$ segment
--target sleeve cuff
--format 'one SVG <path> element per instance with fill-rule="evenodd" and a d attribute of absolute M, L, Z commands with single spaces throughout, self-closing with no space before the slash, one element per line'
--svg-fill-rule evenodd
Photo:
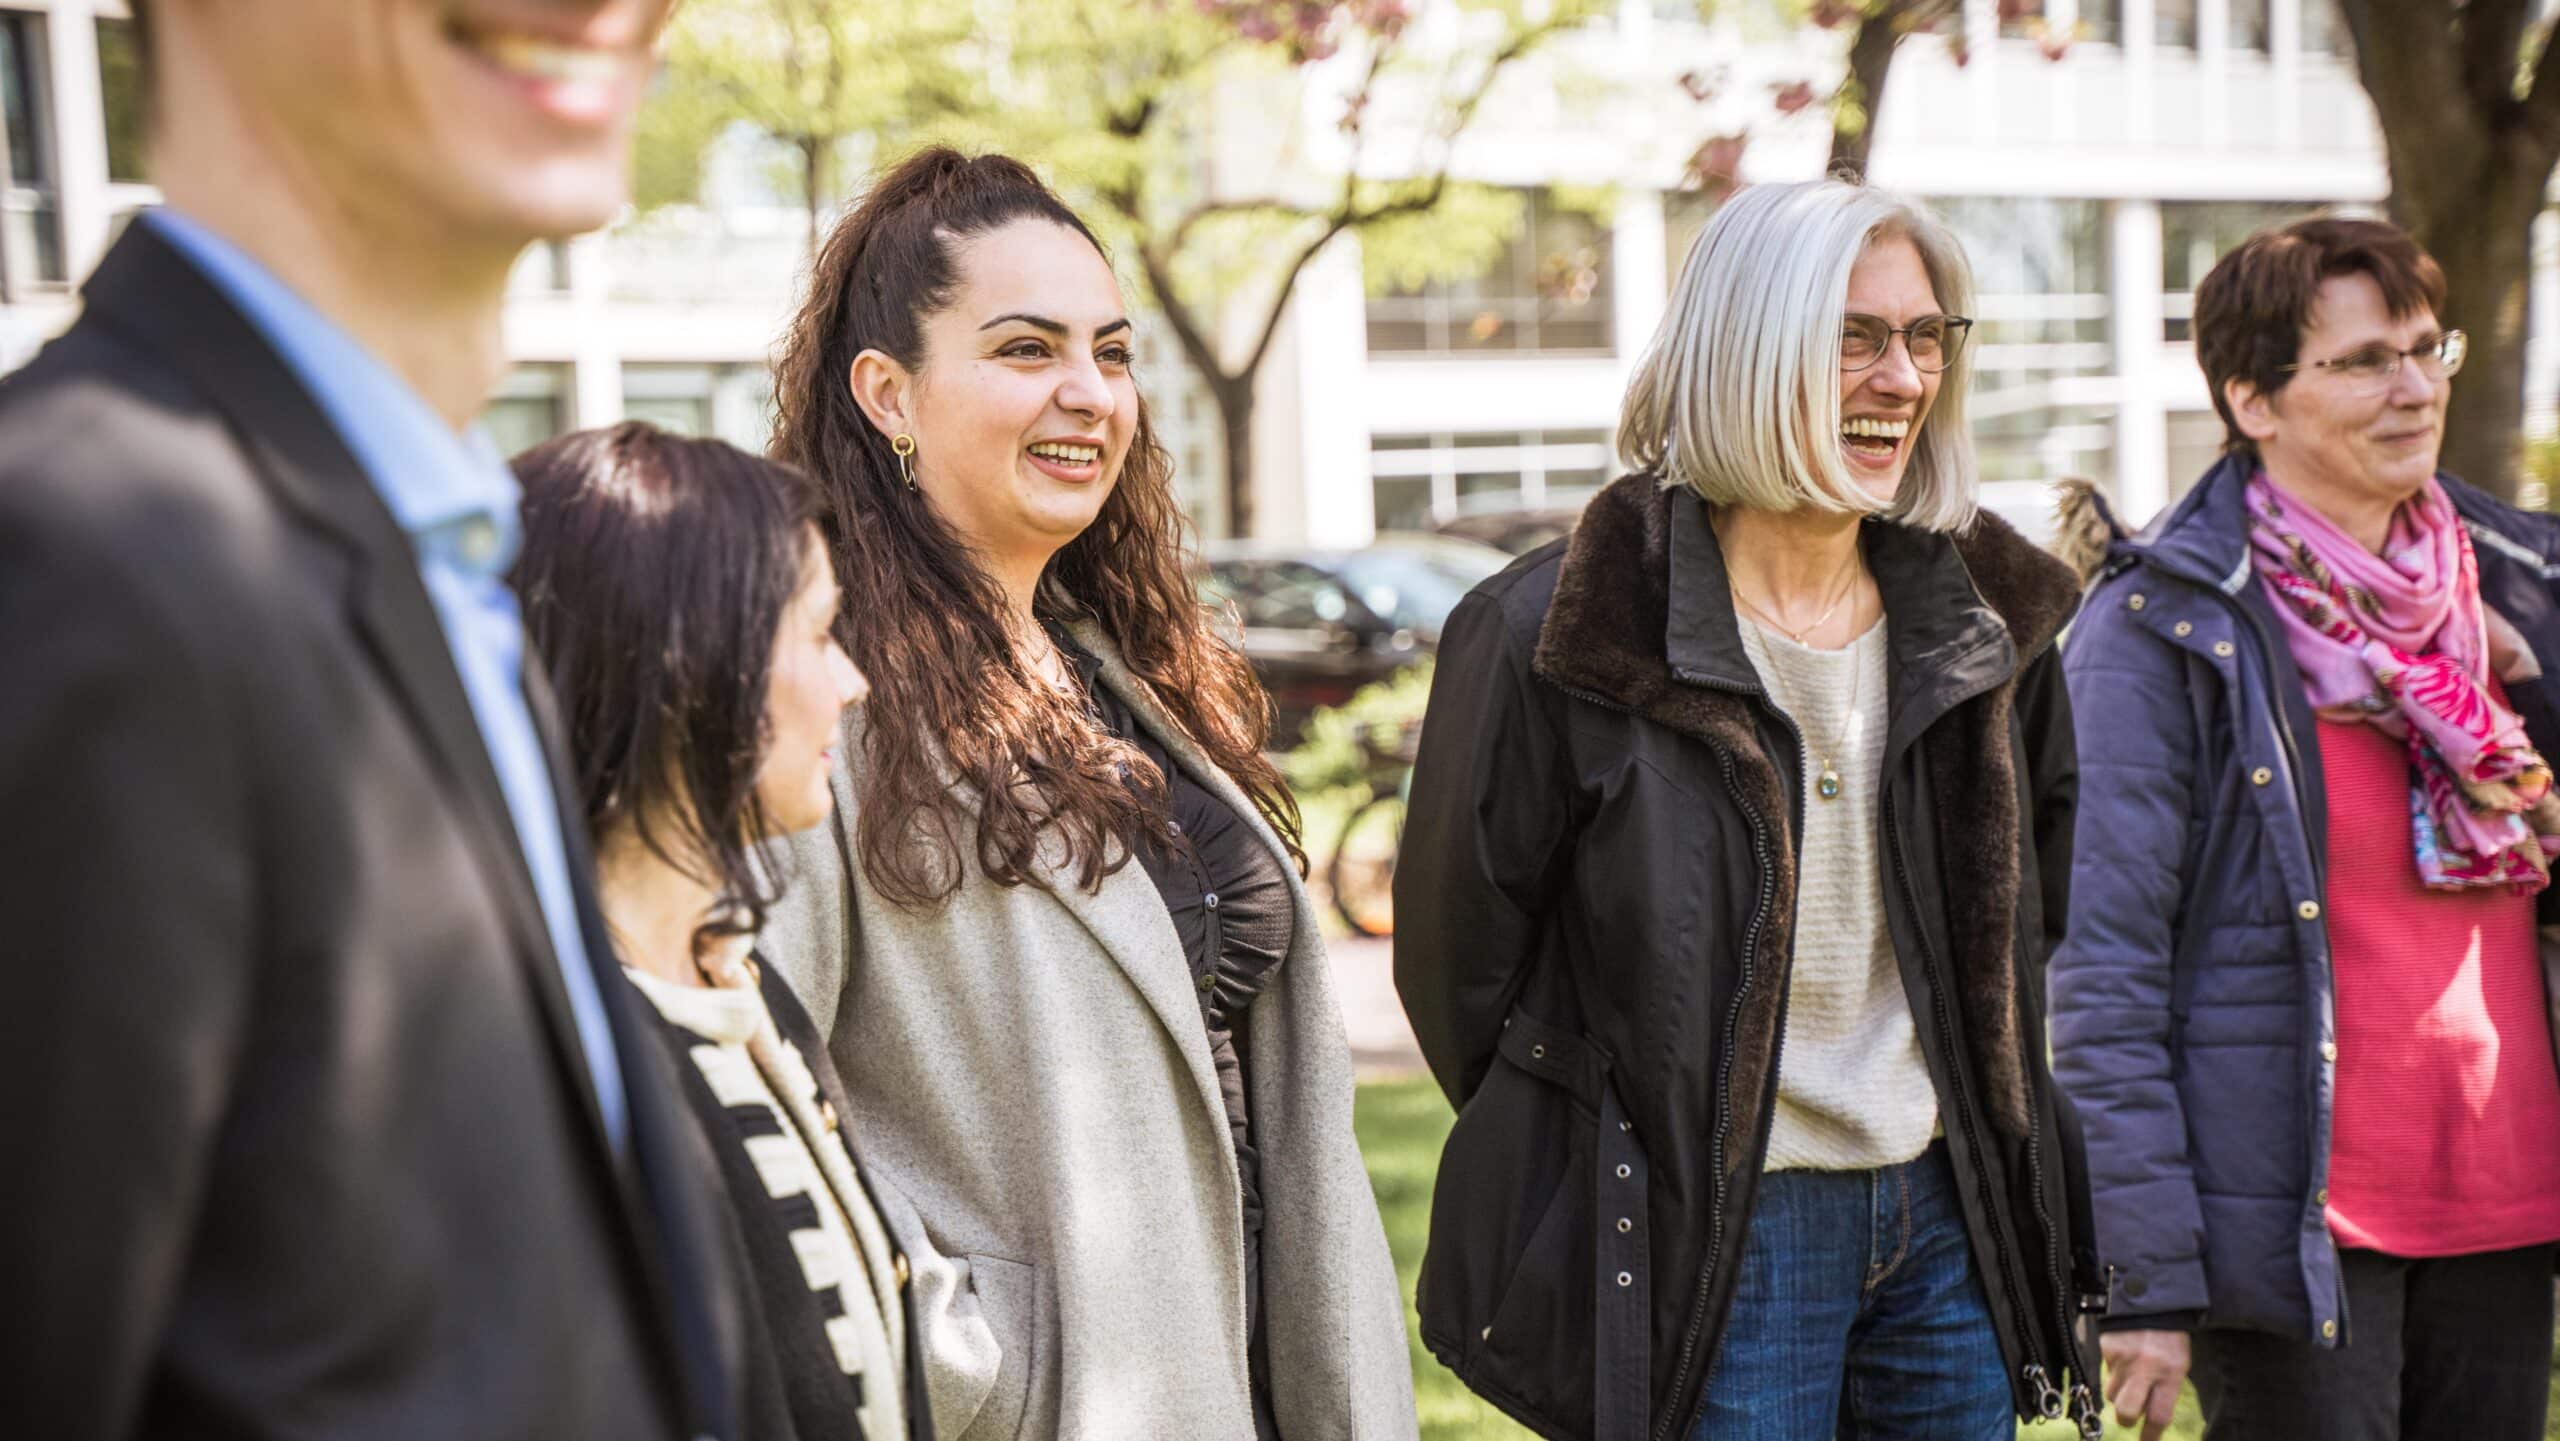
<path fill-rule="evenodd" d="M 2186 1310 L 2139 1314 L 2122 1314 L 2108 1313 L 2098 1319 L 2098 1330 L 2102 1334 L 2134 1330 L 2156 1330 L 2192 1332 L 2200 1328 L 2203 1316 L 2201 1311 Z"/>

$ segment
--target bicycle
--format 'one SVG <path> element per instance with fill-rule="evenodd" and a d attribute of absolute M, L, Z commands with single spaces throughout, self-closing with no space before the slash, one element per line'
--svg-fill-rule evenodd
<path fill-rule="evenodd" d="M 1392 883 L 1398 860 L 1411 774 L 1419 736 L 1418 720 L 1394 727 L 1389 742 L 1381 746 L 1377 735 L 1387 727 L 1365 728 L 1358 739 L 1370 792 L 1347 815 L 1326 865 L 1326 879 L 1334 909 L 1354 935 L 1382 938 L 1393 934 Z"/>

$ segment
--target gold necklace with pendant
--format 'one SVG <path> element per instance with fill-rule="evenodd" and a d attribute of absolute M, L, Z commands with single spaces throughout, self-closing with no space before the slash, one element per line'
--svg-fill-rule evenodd
<path fill-rule="evenodd" d="M 1834 744 L 1826 748 L 1816 786 L 1816 794 L 1825 801 L 1836 799 L 1842 791 L 1842 781 L 1834 763 L 1834 755 L 1846 741 L 1857 716 L 1857 698 L 1864 667 L 1863 658 L 1858 654 L 1861 641 L 1853 640 L 1849 648 L 1852 677 L 1847 706 L 1834 738 Z"/>
<path fill-rule="evenodd" d="M 1842 783 L 1834 761 L 1834 755 L 1847 738 L 1848 729 L 1855 722 L 1857 697 L 1863 673 L 1863 662 L 1857 653 L 1861 639 L 1853 639 L 1847 649 L 1851 659 L 1852 677 L 1847 708 L 1835 737 L 1835 744 L 1825 749 L 1814 789 L 1818 797 L 1826 801 L 1836 799 L 1842 791 Z M 1791 632 L 1735 586 L 1732 593 L 1745 607 L 1795 643 L 1805 645 L 1802 636 L 1821 626 L 1838 608 L 1838 600 L 1802 632 Z"/>

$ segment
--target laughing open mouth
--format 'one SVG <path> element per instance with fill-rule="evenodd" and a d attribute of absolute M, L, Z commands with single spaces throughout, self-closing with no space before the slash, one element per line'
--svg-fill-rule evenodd
<path fill-rule="evenodd" d="M 1874 417 L 1860 417 L 1847 420 L 1841 427 L 1842 444 L 1853 453 L 1866 458 L 1882 460 L 1893 455 L 1910 433 L 1912 422 L 1905 419 L 1886 419 Z"/>

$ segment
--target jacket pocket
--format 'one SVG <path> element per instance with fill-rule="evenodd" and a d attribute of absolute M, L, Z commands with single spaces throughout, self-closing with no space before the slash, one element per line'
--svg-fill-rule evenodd
<path fill-rule="evenodd" d="M 1435 1189 L 1431 1229 L 1418 1300 L 1427 1341 L 1482 1389 L 1503 1391 L 1496 1400 L 1587 1425 L 1591 1410 L 1595 1203 L 1593 1173 L 1597 1120 L 1594 1099 L 1605 1082 L 1603 1058 L 1584 1040 L 1515 1010 L 1506 1025 L 1496 1063 L 1453 1127 Z"/>
<path fill-rule="evenodd" d="M 1037 1269 L 1029 1264 L 987 1255 L 964 1255 L 969 1292 L 997 1350 L 991 1366 L 978 1367 L 972 1375 L 945 1374 L 932 1389 L 937 1433 L 963 1441 L 1014 1441 L 1021 1433 L 1040 1357 L 1038 1339 L 1044 1330 Z"/>

